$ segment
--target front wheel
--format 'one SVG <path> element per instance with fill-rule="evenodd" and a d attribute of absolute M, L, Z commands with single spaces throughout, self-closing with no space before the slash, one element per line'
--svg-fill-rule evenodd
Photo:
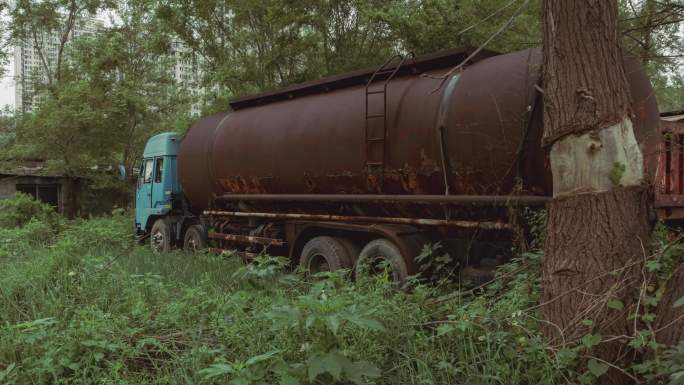
<path fill-rule="evenodd" d="M 200 225 L 193 225 L 188 228 L 185 234 L 183 246 L 184 250 L 192 252 L 198 251 L 207 248 L 207 241 L 206 234 L 203 227 Z"/>
<path fill-rule="evenodd" d="M 150 240 L 151 248 L 154 253 L 161 253 L 170 251 L 172 245 L 171 232 L 170 225 L 165 219 L 161 218 L 155 221 L 152 227 L 150 236 Z"/>

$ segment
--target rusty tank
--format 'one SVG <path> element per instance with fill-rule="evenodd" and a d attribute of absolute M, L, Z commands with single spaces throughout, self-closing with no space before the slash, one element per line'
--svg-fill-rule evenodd
<path fill-rule="evenodd" d="M 493 52 L 456 49 L 390 63 L 378 69 L 363 70 L 231 101 L 232 111 L 219 113 L 197 121 L 189 130 L 182 141 L 178 158 L 179 179 L 193 212 L 234 204 L 230 197 L 238 197 L 246 204 L 238 210 L 278 212 L 278 207 L 267 198 L 286 195 L 310 197 L 325 196 L 334 204 L 335 197 L 368 196 L 447 196 L 476 197 L 499 196 L 549 196 L 552 190 L 547 148 L 541 147 L 542 117 L 541 50 L 533 49 L 500 55 Z M 634 127 L 645 156 L 649 172 L 653 175 L 655 156 L 648 155 L 659 139 L 657 108 L 650 83 L 642 67 L 634 60 L 626 59 L 626 70 L 634 103 Z M 401 208 L 403 216 L 444 217 L 440 207 L 427 208 L 423 205 L 416 208 Z M 362 215 L 382 215 L 365 210 Z M 314 199 L 300 199 L 316 206 Z"/>

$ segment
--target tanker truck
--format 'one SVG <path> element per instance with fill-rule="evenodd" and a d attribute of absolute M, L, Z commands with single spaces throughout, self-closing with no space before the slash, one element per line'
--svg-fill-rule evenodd
<path fill-rule="evenodd" d="M 426 243 L 479 239 L 488 244 L 511 239 L 521 232 L 520 213 L 526 208 L 542 207 L 553 192 L 547 148 L 541 147 L 542 117 L 541 50 L 532 49 L 506 54 L 464 48 L 443 51 L 418 57 L 394 57 L 378 68 L 361 70 L 230 101 L 231 110 L 208 116 L 195 122 L 183 137 L 170 132 L 152 136 L 145 145 L 136 192 L 136 229 L 139 239 L 148 238 L 153 250 L 160 253 L 176 247 L 222 252 L 226 249 L 249 260 L 263 253 L 285 256 L 311 272 L 351 269 L 358 265 L 389 268 L 393 279 L 400 281 L 419 270 L 416 257 Z M 641 145 L 648 177 L 654 182 L 661 164 L 657 150 L 662 142 L 657 106 L 649 80 L 637 60 L 625 58 L 625 67 L 633 102 L 635 136 Z M 463 262 L 484 270 L 483 258 L 473 258 Z M 492 250 L 487 266 L 503 256 Z"/>

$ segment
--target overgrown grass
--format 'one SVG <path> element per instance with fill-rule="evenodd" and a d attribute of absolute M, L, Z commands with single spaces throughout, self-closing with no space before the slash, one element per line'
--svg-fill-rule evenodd
<path fill-rule="evenodd" d="M 563 384 L 571 374 L 545 349 L 536 319 L 520 311 L 536 304 L 539 290 L 539 255 L 529 253 L 502 269 L 498 283 L 481 294 L 447 292 L 435 286 L 417 286 L 409 291 L 396 291 L 384 276 L 350 284 L 340 273 L 309 277 L 290 271 L 281 259 L 266 257 L 248 266 L 235 258 L 177 252 L 157 256 L 132 241 L 132 219 L 122 211 L 112 217 L 60 222 L 58 233 L 46 219 L 31 220 L 19 227 L 1 228 L 3 242 L 0 247 L 0 383 L 5 384 L 336 384 L 359 383 L 396 384 Z"/>

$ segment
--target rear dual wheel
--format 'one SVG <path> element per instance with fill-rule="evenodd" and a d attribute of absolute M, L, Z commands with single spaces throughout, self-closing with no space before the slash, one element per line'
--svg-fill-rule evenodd
<path fill-rule="evenodd" d="M 390 274 L 393 282 L 402 282 L 409 276 L 409 272 L 405 257 L 397 245 L 393 242 L 384 238 L 380 238 L 369 242 L 361 251 L 357 263 L 355 276 L 357 280 L 363 276 L 371 274 L 380 274 L 386 271 Z"/>
<path fill-rule="evenodd" d="M 160 218 L 155 221 L 152 227 L 150 235 L 150 244 L 153 252 L 158 253 L 163 253 L 168 252 L 172 249 L 174 241 L 172 235 L 171 227 L 168 221 L 164 218 Z M 191 225 L 186 231 L 184 236 L 183 249 L 192 252 L 204 249 L 207 247 L 207 240 L 206 233 L 201 225 Z"/>
<path fill-rule="evenodd" d="M 393 282 L 403 282 L 409 275 L 409 270 L 405 257 L 398 246 L 393 242 L 384 238 L 376 239 L 370 242 L 361 250 L 356 243 L 344 238 L 327 236 L 318 236 L 308 241 L 303 248 L 300 258 L 300 265 L 307 271 L 313 274 L 326 271 L 335 271 L 341 269 L 351 269 L 356 265 L 355 275 L 357 279 L 364 275 L 381 273 L 387 271 L 390 275 Z"/>
<path fill-rule="evenodd" d="M 207 248 L 207 238 L 204 229 L 201 225 L 192 225 L 186 230 L 184 238 L 183 249 L 187 251 L 194 252 Z"/>
<path fill-rule="evenodd" d="M 354 251 L 358 249 L 350 242 L 341 238 L 328 236 L 319 236 L 313 238 L 306 243 L 302 251 L 299 264 L 306 270 L 313 274 L 328 271 L 334 271 L 342 269 L 349 269 L 353 266 L 353 262 L 356 258 Z"/>

